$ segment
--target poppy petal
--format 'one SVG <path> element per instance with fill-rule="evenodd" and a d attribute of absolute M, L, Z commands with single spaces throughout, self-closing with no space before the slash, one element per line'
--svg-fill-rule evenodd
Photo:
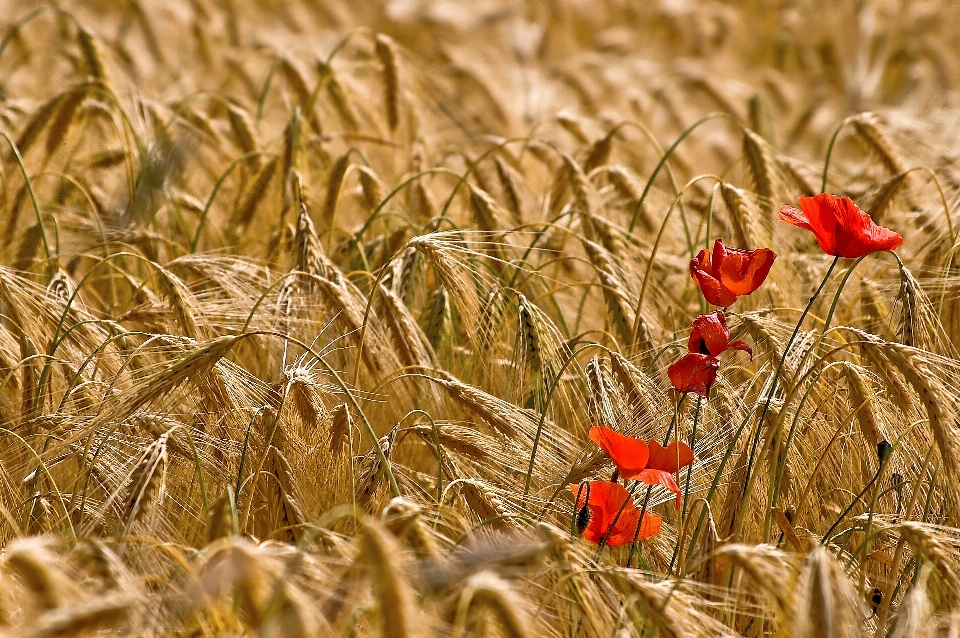
<path fill-rule="evenodd" d="M 675 503 L 676 509 L 679 509 L 681 505 L 680 499 L 681 491 L 672 474 L 666 471 L 651 469 L 647 469 L 639 474 L 635 479 L 649 485 L 660 485 L 668 489 L 676 496 Z"/>
<path fill-rule="evenodd" d="M 694 319 L 688 343 L 689 352 L 698 352 L 716 357 L 728 348 L 728 342 L 730 334 L 722 311 L 718 310 L 712 313 L 698 316 Z"/>
<path fill-rule="evenodd" d="M 703 248 L 690 263 L 691 274 L 696 280 L 696 270 L 703 270 L 708 275 L 712 272 L 711 269 L 710 252 Z"/>
<path fill-rule="evenodd" d="M 799 202 L 801 207 L 810 222 L 810 227 L 823 251 L 833 255 L 837 255 L 838 225 L 836 211 L 840 197 L 825 193 L 814 197 L 800 197 Z"/>
<path fill-rule="evenodd" d="M 728 344 L 727 349 L 732 349 L 739 350 L 747 352 L 752 360 L 752 350 L 746 342 L 742 340 L 738 340 Z"/>
<path fill-rule="evenodd" d="M 667 446 L 661 446 L 658 442 L 651 440 L 648 444 L 650 452 L 650 457 L 646 469 L 660 470 L 665 472 L 674 473 L 690 464 L 694 461 L 694 454 L 691 448 L 686 444 L 681 441 L 675 441 Z"/>
<path fill-rule="evenodd" d="M 726 258 L 728 250 L 726 246 L 724 245 L 722 237 L 718 237 L 715 241 L 712 256 L 712 267 L 707 270 L 715 277 L 719 278 L 720 266 Z"/>
<path fill-rule="evenodd" d="M 648 457 L 648 448 L 646 443 L 642 440 L 623 435 L 610 428 L 602 426 L 592 426 L 588 434 L 589 438 L 605 451 L 614 463 L 622 477 L 642 469 L 646 466 Z"/>
<path fill-rule="evenodd" d="M 750 294 L 758 288 L 766 278 L 774 262 L 776 255 L 772 250 L 764 248 L 754 250 L 728 249 L 724 260 L 718 267 L 721 284 L 736 295 L 741 296 Z"/>
<path fill-rule="evenodd" d="M 849 258 L 858 258 L 875 251 L 894 250 L 902 245 L 903 239 L 898 233 L 877 224 L 849 198 L 836 196 L 829 193 L 822 193 L 813 197 L 800 197 L 799 202 L 802 211 L 790 206 L 781 207 L 779 216 L 782 221 L 804 228 L 813 232 L 822 250 L 828 254 Z"/>
<path fill-rule="evenodd" d="M 580 493 L 577 509 L 587 506 L 590 512 L 590 518 L 582 536 L 591 543 L 598 544 L 606 538 L 606 546 L 617 546 L 632 543 L 639 527 L 640 531 L 639 539 L 655 535 L 660 529 L 659 517 L 652 514 L 645 514 L 641 523 L 640 515 L 628 491 L 618 483 L 603 481 L 590 481 L 587 488 L 581 489 L 579 485 L 569 485 L 574 494 Z"/>
<path fill-rule="evenodd" d="M 643 540 L 659 533 L 662 523 L 662 517 L 656 514 L 645 512 L 640 522 L 640 510 L 635 510 L 630 513 L 629 520 L 623 524 L 618 521 L 606 544 L 610 546 L 616 546 L 632 544 L 635 537 L 637 541 Z M 639 535 L 637 532 L 639 526 Z"/>
<path fill-rule="evenodd" d="M 812 230 L 811 224 L 803 211 L 788 205 L 783 205 L 779 210 L 779 220 L 789 224 L 803 228 L 808 230 Z"/>
<path fill-rule="evenodd" d="M 712 356 L 699 353 L 688 353 L 668 368 L 668 375 L 674 388 L 682 392 L 689 392 L 697 394 L 706 398 L 716 378 L 719 362 Z"/>
<path fill-rule="evenodd" d="M 617 516 L 617 511 L 614 511 L 611 520 L 616 516 L 616 520 L 613 524 L 605 545 L 610 546 L 619 546 L 632 543 L 635 534 L 640 520 L 640 512 L 634 507 L 629 506 Z M 609 522 L 606 527 L 609 528 Z"/>
<path fill-rule="evenodd" d="M 874 223 L 869 214 L 862 210 L 849 198 L 842 198 L 835 202 L 838 226 L 849 235 L 849 239 L 841 245 L 838 241 L 838 249 L 840 256 L 858 257 L 877 250 L 893 250 L 901 246 L 904 239 L 897 233 Z"/>
<path fill-rule="evenodd" d="M 701 290 L 704 297 L 709 303 L 715 306 L 728 307 L 736 301 L 736 296 L 719 281 L 709 273 L 703 270 L 695 269 L 691 264 L 692 275 Z"/>

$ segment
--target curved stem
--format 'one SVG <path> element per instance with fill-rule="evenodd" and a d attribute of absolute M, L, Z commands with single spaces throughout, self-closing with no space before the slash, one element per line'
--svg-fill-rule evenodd
<path fill-rule="evenodd" d="M 53 256 L 47 238 L 42 215 L 34 188 L 25 166 L 24 161 L 15 143 L 6 132 L 0 132 L 0 134 L 8 143 L 16 159 L 21 172 L 34 209 L 47 261 L 47 269 L 52 268 Z"/>
<path fill-rule="evenodd" d="M 873 477 L 854 498 L 845 510 L 841 513 L 833 524 L 828 530 L 819 544 L 823 546 L 828 544 L 833 532 L 841 522 L 869 489 L 880 478 L 892 455 L 888 455 L 887 458 L 883 459 L 877 471 Z"/>
<path fill-rule="evenodd" d="M 227 168 L 215 184 L 213 189 L 206 202 L 190 245 L 190 252 L 195 254 L 201 233 L 207 219 L 209 211 L 216 196 L 226 179 L 240 163 L 255 156 L 268 154 L 263 151 L 256 150 L 245 153 L 233 161 Z"/>
<path fill-rule="evenodd" d="M 552 382 L 544 402 L 537 428 L 534 438 L 527 472 L 526 473 L 523 497 L 521 503 L 521 509 L 525 508 L 531 482 L 533 469 L 543 428 L 545 424 L 546 413 L 553 395 L 561 380 L 563 373 L 568 365 L 576 359 L 576 357 L 590 347 L 599 347 L 599 344 L 592 343 L 588 343 L 578 350 L 572 350 L 561 366 Z"/>
<path fill-rule="evenodd" d="M 681 142 L 703 124 L 711 120 L 716 119 L 721 117 L 733 120 L 729 113 L 721 112 L 713 112 L 698 120 L 684 131 L 665 152 L 652 173 L 635 207 L 635 210 L 628 228 L 628 233 L 632 235 L 642 207 L 655 179 L 670 157 L 677 148 Z"/>
<path fill-rule="evenodd" d="M 829 167 L 834 146 L 840 132 L 845 126 L 853 121 L 856 116 L 852 116 L 844 119 L 841 123 L 835 130 L 830 139 L 827 149 L 822 175 L 821 192 L 826 192 L 828 172 Z"/>
<path fill-rule="evenodd" d="M 686 190 L 699 180 L 705 178 L 712 178 L 720 181 L 718 177 L 710 174 L 698 176 L 688 182 L 675 198 L 667 212 L 662 223 L 648 260 L 635 311 L 634 324 L 630 344 L 624 344 L 628 348 L 633 348 L 638 340 L 642 320 L 641 315 L 642 308 L 656 256 L 668 222 L 674 209 L 678 207 L 681 199 Z"/>

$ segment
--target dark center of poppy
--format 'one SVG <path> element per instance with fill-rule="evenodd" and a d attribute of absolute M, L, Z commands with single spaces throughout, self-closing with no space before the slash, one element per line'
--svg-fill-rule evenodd
<path fill-rule="evenodd" d="M 699 341 L 698 348 L 699 353 L 706 355 L 710 355 L 712 354 L 708 348 L 706 343 L 704 339 L 700 337 Z"/>

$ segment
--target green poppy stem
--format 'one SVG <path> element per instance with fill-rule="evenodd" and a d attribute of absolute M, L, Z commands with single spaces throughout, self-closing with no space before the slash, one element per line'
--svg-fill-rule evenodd
<path fill-rule="evenodd" d="M 785 347 L 772 380 L 761 411 L 748 460 L 743 496 L 738 509 L 734 530 L 734 537 L 738 537 L 743 521 L 743 517 L 748 508 L 747 504 L 752 493 L 756 477 L 756 473 L 752 472 L 764 420 L 777 387 L 780 376 L 787 357 L 807 315 L 827 283 L 840 258 L 839 256 L 835 256 L 818 288 L 810 298 L 797 323 Z"/>

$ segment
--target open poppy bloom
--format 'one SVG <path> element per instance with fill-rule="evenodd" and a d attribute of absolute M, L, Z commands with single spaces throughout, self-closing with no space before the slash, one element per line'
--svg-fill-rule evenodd
<path fill-rule="evenodd" d="M 633 543 L 635 537 L 640 541 L 659 533 L 662 522 L 660 515 L 644 512 L 642 522 L 640 518 L 641 511 L 637 509 L 628 491 L 618 483 L 602 481 L 591 481 L 582 491 L 579 485 L 569 485 L 574 494 L 581 493 L 576 507 L 578 512 L 586 505 L 589 512 L 589 521 L 582 533 L 584 538 L 590 542 L 598 545 L 606 537 L 605 546 L 619 546 Z"/>
<path fill-rule="evenodd" d="M 694 459 L 693 451 L 684 443 L 675 441 L 665 448 L 654 440 L 648 442 L 621 434 L 605 426 L 593 426 L 589 432 L 589 437 L 603 449 L 614 463 L 619 474 L 626 479 L 637 480 L 650 485 L 663 485 L 677 496 L 676 507 L 681 507 L 679 498 L 681 491 L 673 476 L 679 469 L 692 463 Z"/>
<path fill-rule="evenodd" d="M 719 362 L 714 356 L 697 352 L 690 352 L 668 367 L 668 375 L 674 388 L 681 392 L 697 394 L 706 398 L 716 378 Z"/>
<path fill-rule="evenodd" d="M 752 356 L 752 351 L 746 342 L 740 340 L 729 342 L 730 332 L 727 327 L 723 311 L 718 310 L 712 313 L 698 316 L 694 319 L 688 345 L 690 352 L 708 355 L 716 357 L 728 349 L 743 350 Z"/>
<path fill-rule="evenodd" d="M 801 210 L 790 206 L 782 206 L 779 211 L 779 220 L 812 231 L 822 250 L 827 254 L 848 258 L 859 258 L 872 252 L 894 250 L 903 244 L 903 238 L 898 233 L 878 225 L 848 197 L 838 197 L 826 192 L 812 197 L 800 197 L 799 202 Z"/>
<path fill-rule="evenodd" d="M 647 467 L 649 452 L 648 446 L 644 441 L 631 437 L 623 435 L 610 428 L 601 426 L 595 426 L 590 428 L 588 435 L 591 440 L 604 450 L 614 463 L 619 474 L 624 477 L 630 479 Z"/>
<path fill-rule="evenodd" d="M 722 238 L 717 237 L 712 253 L 704 248 L 690 263 L 691 275 L 701 290 L 706 300 L 712 305 L 726 307 L 732 305 L 738 297 L 751 294 L 763 283 L 777 255 L 771 249 L 763 248 L 752 250 L 731 248 L 724 246 Z"/>

